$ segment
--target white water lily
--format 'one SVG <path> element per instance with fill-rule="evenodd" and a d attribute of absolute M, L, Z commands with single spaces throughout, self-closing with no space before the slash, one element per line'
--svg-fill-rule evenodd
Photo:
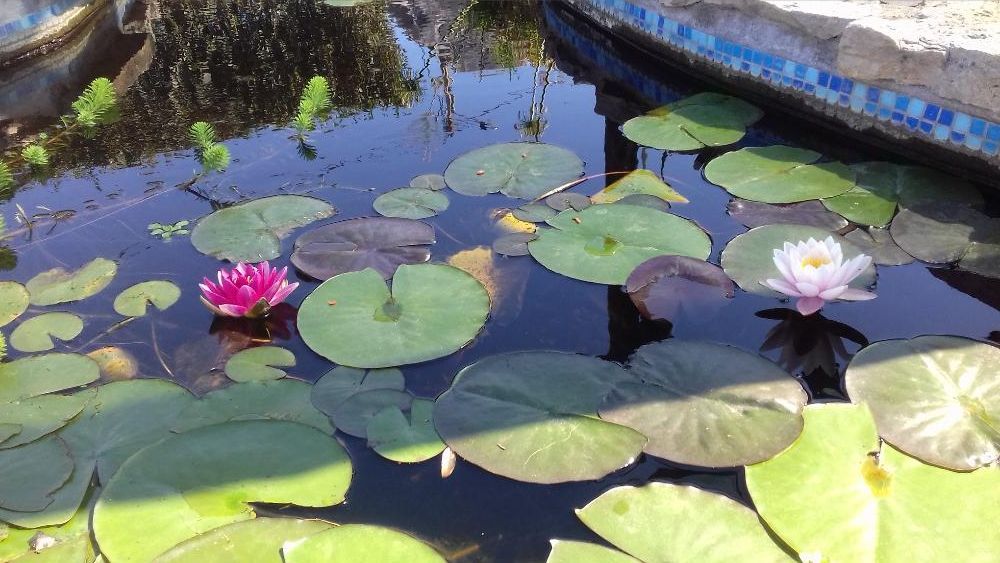
<path fill-rule="evenodd" d="M 773 260 L 783 279 L 768 279 L 762 283 L 772 289 L 788 296 L 797 298 L 796 308 L 803 315 L 810 315 L 822 308 L 826 302 L 836 300 L 868 300 L 877 297 L 874 293 L 848 287 L 849 283 L 860 275 L 872 263 L 872 258 L 862 253 L 844 263 L 841 245 L 830 236 L 821 242 L 811 238 L 796 244 L 785 242 L 782 249 L 774 249 Z"/>

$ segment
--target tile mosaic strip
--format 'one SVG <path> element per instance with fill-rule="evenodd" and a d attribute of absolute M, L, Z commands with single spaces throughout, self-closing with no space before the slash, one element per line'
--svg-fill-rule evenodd
<path fill-rule="evenodd" d="M 831 106 L 838 106 L 943 144 L 962 146 L 990 157 L 997 157 L 1000 152 L 1000 124 L 890 90 L 868 85 L 820 68 L 807 65 L 739 43 L 706 33 L 624 0 L 578 0 L 589 4 L 616 19 L 650 36 L 655 40 L 730 69 L 770 83 L 776 88 L 794 90 L 816 98 Z M 659 101 L 660 97 L 650 96 Z"/>
<path fill-rule="evenodd" d="M 40 27 L 44 23 L 53 18 L 61 15 L 71 9 L 88 3 L 92 0 L 57 0 L 43 8 L 14 20 L 0 24 L 0 39 L 15 34 L 31 29 Z"/>

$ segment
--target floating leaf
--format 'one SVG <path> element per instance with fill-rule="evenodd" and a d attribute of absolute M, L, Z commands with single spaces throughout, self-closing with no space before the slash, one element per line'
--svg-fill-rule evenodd
<path fill-rule="evenodd" d="M 414 398 L 408 392 L 391 389 L 375 389 L 354 394 L 338 404 L 332 411 L 331 418 L 335 426 L 343 432 L 354 437 L 367 438 L 367 427 L 376 414 L 384 409 L 393 408 L 400 410 L 408 410 Z"/>
<path fill-rule="evenodd" d="M 513 210 L 512 213 L 514 217 L 521 221 L 536 223 L 544 222 L 553 217 L 558 213 L 555 209 L 548 205 L 536 203 L 529 203 Z"/>
<path fill-rule="evenodd" d="M 499 191 L 507 196 L 528 199 L 537 198 L 548 191 L 580 177 L 583 173 L 583 162 L 570 151 L 556 146 L 539 143 L 503 143 L 476 149 L 465 154 L 452 161 L 445 172 L 446 183 L 456 192 L 466 195 L 480 196 Z"/>
<path fill-rule="evenodd" d="M 664 150 L 685 151 L 697 150 L 707 146 L 722 146 L 737 142 L 745 135 L 746 127 L 758 120 L 763 114 L 759 108 L 737 98 L 716 93 L 706 92 L 694 95 L 653 110 L 645 115 L 630 119 L 623 125 L 623 134 L 630 140 L 639 144 Z"/>
<path fill-rule="evenodd" d="M 51 493 L 61 487 L 69 478 L 73 470 L 73 459 L 62 440 L 53 435 L 16 448 L 0 449 L 0 474 L 4 475 L 0 482 L 0 507 L 9 510 L 25 512 L 34 512 L 42 510 L 52 502 Z"/>
<path fill-rule="evenodd" d="M 0 404 L 0 425 L 12 424 L 18 426 L 18 432 L 13 436 L 0 441 L 0 448 L 11 448 L 32 442 L 61 428 L 80 413 L 86 404 L 88 397 L 81 395 L 66 396 L 58 395 L 44 395 L 14 402 Z"/>
<path fill-rule="evenodd" d="M 578 211 L 582 211 L 592 204 L 590 198 L 582 194 L 570 192 L 561 192 L 549 196 L 544 199 L 546 205 L 556 211 L 564 211 L 568 209 L 572 209 Z"/>
<path fill-rule="evenodd" d="M 876 227 L 871 227 L 866 230 L 861 228 L 853 230 L 844 235 L 844 238 L 854 244 L 866 254 L 872 257 L 875 264 L 880 265 L 892 266 L 912 263 L 915 259 L 899 247 L 892 238 L 888 229 Z"/>
<path fill-rule="evenodd" d="M 385 193 L 376 198 L 373 204 L 375 211 L 384 216 L 411 219 L 422 219 L 432 217 L 446 210 L 450 204 L 448 198 L 445 194 L 425 188 L 399 188 Z"/>
<path fill-rule="evenodd" d="M 849 222 L 839 215 L 830 211 L 821 203 L 817 201 L 808 201 L 792 204 L 778 205 L 738 199 L 731 200 L 727 207 L 728 214 L 742 224 L 750 228 L 774 224 L 794 224 L 810 226 L 829 231 L 837 231 L 847 226 Z"/>
<path fill-rule="evenodd" d="M 705 167 L 704 174 L 709 181 L 721 186 L 734 196 L 753 201 L 768 203 L 790 203 L 836 196 L 853 188 L 855 184 L 855 173 L 851 168 L 840 162 L 816 163 L 823 155 L 813 151 L 780 145 L 763 147 L 749 147 L 725 154 L 713 160 Z"/>
<path fill-rule="evenodd" d="M 312 535 L 333 528 L 332 524 L 317 520 L 305 520 L 289 518 L 256 518 L 219 527 L 182 542 L 155 558 L 155 563 L 245 563 L 251 561 L 259 563 L 282 563 L 281 550 L 285 543 L 297 543 Z"/>
<path fill-rule="evenodd" d="M 530 233 L 511 233 L 498 238 L 493 242 L 492 249 L 499 254 L 509 256 L 523 256 L 529 254 L 528 243 L 536 239 L 538 234 Z"/>
<path fill-rule="evenodd" d="M 13 281 L 0 281 L 0 327 L 5 326 L 20 316 L 27 308 L 29 304 L 29 295 L 25 287 L 18 283 Z"/>
<path fill-rule="evenodd" d="M 495 225 L 500 230 L 506 233 L 534 233 L 538 230 L 534 223 L 519 219 L 510 211 L 504 211 L 496 218 Z M 550 207 L 549 210 L 555 212 Z"/>
<path fill-rule="evenodd" d="M 738 236 L 731 240 L 721 254 L 721 265 L 726 274 L 744 291 L 760 295 L 775 296 L 780 295 L 762 283 L 765 279 L 782 278 L 772 259 L 774 250 L 783 248 L 785 241 L 794 244 L 811 238 L 821 240 L 830 237 L 842 247 L 843 257 L 845 262 L 861 254 L 861 250 L 842 237 L 823 229 L 801 225 L 779 224 L 758 227 Z M 851 288 L 863 289 L 875 283 L 876 276 L 875 267 L 871 266 L 849 284 Z"/>
<path fill-rule="evenodd" d="M 134 285 L 121 292 L 116 298 L 113 305 L 116 312 L 124 316 L 135 317 L 144 316 L 147 311 L 147 305 L 151 304 L 161 311 L 165 310 L 177 302 L 181 294 L 180 288 L 172 282 L 163 280 L 152 280 Z"/>
<path fill-rule="evenodd" d="M 953 336 L 921 336 L 908 340 L 890 340 L 878 342 L 863 349 L 854 356 L 845 372 L 845 386 L 853 401 L 866 403 L 871 410 L 880 436 L 903 451 L 928 463 L 961 471 L 975 469 L 1000 459 L 1000 351 L 995 345 Z"/>
<path fill-rule="evenodd" d="M 484 287 L 470 275 L 460 269 L 440 264 L 400 265 L 393 279 L 391 292 L 378 272 L 371 269 L 339 275 L 324 282 L 307 297 L 299 310 L 297 326 L 306 344 L 316 352 L 336 363 L 356 367 L 386 367 L 421 362 L 448 355 L 460 349 L 473 339 L 483 326 L 489 313 L 489 297 Z M 351 327 L 346 333 L 336 327 Z"/>
<path fill-rule="evenodd" d="M 126 380 L 135 378 L 139 373 L 139 364 L 136 358 L 130 353 L 122 348 L 114 346 L 107 346 L 89 352 L 86 356 L 94 360 L 98 365 L 102 376 L 112 381 Z"/>
<path fill-rule="evenodd" d="M 380 389 L 389 389 L 403 392 L 405 388 L 405 380 L 402 372 L 396 368 L 374 369 L 369 370 L 342 366 L 338 366 L 325 374 L 313 385 L 312 390 L 311 401 L 318 409 L 331 416 L 338 406 L 355 394 Z"/>
<path fill-rule="evenodd" d="M 117 271 L 117 263 L 103 258 L 96 258 L 75 271 L 69 272 L 62 268 L 56 268 L 40 273 L 27 282 L 26 288 L 30 296 L 30 301 L 32 305 L 42 306 L 81 300 L 94 295 L 98 293 L 110 284 Z"/>
<path fill-rule="evenodd" d="M 282 552 L 284 563 L 357 563 L 363 561 L 386 563 L 445 563 L 445 559 L 429 546 L 418 540 L 401 532 L 378 526 L 355 524 L 347 524 L 309 536 L 300 542 L 286 544 Z"/>
<path fill-rule="evenodd" d="M 445 189 L 447 187 L 444 176 L 437 174 L 423 174 L 410 179 L 409 186 L 415 188 L 423 188 L 431 190 L 438 191 Z"/>
<path fill-rule="evenodd" d="M 805 408 L 805 430 L 792 446 L 771 460 L 745 468 L 747 488 L 759 513 L 771 530 L 801 556 L 816 560 L 839 561 L 985 561 L 1000 550 L 1000 534 L 984 533 L 983 514 L 991 514 L 1000 503 L 1000 471 L 984 469 L 962 474 L 922 463 L 886 444 L 880 445 L 871 416 L 863 405 L 835 404 L 814 404 Z"/>
<path fill-rule="evenodd" d="M 688 203 L 687 199 L 662 180 L 657 174 L 645 169 L 633 170 L 590 198 L 595 203 L 612 203 L 632 195 L 646 195 L 655 197 L 666 202 Z"/>
<path fill-rule="evenodd" d="M 577 541 L 550 539 L 551 551 L 545 563 L 640 563 L 639 560 L 617 550 L 600 545 Z"/>
<path fill-rule="evenodd" d="M 29 561 L 56 563 L 94 563 L 93 550 L 90 540 L 89 518 L 91 509 L 96 496 L 92 494 L 86 503 L 83 503 L 69 521 L 61 525 L 34 529 L 9 528 L 6 537 L 0 534 L 0 561 L 18 561 L 22 563 Z M 39 553 L 34 552 L 32 545 L 37 545 L 39 534 L 56 542 L 54 546 L 48 548 Z"/>
<path fill-rule="evenodd" d="M 614 202 L 615 204 L 634 205 L 640 207 L 644 207 L 664 212 L 669 212 L 671 205 L 665 201 L 657 197 L 643 194 L 627 195 Z"/>
<path fill-rule="evenodd" d="M 890 231 L 893 239 L 902 249 L 917 259 L 932 263 L 945 263 L 958 262 L 959 268 L 993 278 L 1000 278 L 1000 219 L 990 218 L 981 212 L 963 205 L 943 205 L 939 203 L 922 203 L 902 210 L 892 223 Z"/>
<path fill-rule="evenodd" d="M 734 296 L 734 284 L 721 268 L 705 261 L 683 256 L 666 255 L 652 258 L 642 263 L 632 271 L 625 283 L 627 293 L 643 317 L 650 319 L 672 319 L 682 307 L 697 310 L 705 304 L 714 305 Z"/>
<path fill-rule="evenodd" d="M 346 453 L 335 440 L 311 427 L 289 422 L 257 420 L 212 425 L 170 437 L 142 450 L 124 463 L 108 482 L 93 511 L 93 529 L 102 552 L 108 559 L 116 562 L 147 561 L 183 541 L 224 525 L 253 518 L 250 502 L 288 503 L 303 506 L 329 506 L 342 502 L 351 478 L 351 463 Z"/>
<path fill-rule="evenodd" d="M 281 252 L 281 239 L 293 229 L 333 215 L 336 210 L 323 200 L 297 195 L 280 195 L 261 198 L 218 210 L 200 220 L 192 232 L 191 241 L 199 252 L 224 260 L 250 262 L 258 262 L 279 257 Z"/>
<path fill-rule="evenodd" d="M 21 358 L 12 362 L 0 363 L 0 403 L 12 402 L 54 392 L 66 390 L 93 382 L 99 377 L 99 368 L 93 360 L 82 355 L 66 353 L 53 353 L 44 355 Z"/>
<path fill-rule="evenodd" d="M 289 421 L 311 426 L 331 435 L 334 430 L 328 418 L 311 403 L 312 386 L 305 382 L 291 379 L 282 379 L 271 381 L 252 381 L 212 391 L 190 404 L 181 412 L 172 428 L 176 432 L 185 432 L 195 428 L 231 421 L 263 419 Z"/>
<path fill-rule="evenodd" d="M 526 482 L 551 483 L 597 479 L 633 463 L 647 440 L 637 431 L 596 418 L 597 408 L 602 398 L 627 375 L 622 368 L 610 362 L 573 354 L 545 351 L 532 351 L 489 356 L 463 369 L 455 378 L 451 388 L 438 398 L 433 415 L 437 431 L 448 446 L 461 457 L 493 473 Z"/>
<path fill-rule="evenodd" d="M 652 257 L 666 254 L 683 255 L 701 259 L 707 258 L 711 249 L 711 242 L 707 234 L 692 222 L 681 217 L 647 208 L 618 204 L 593 206 L 581 212 L 565 211 L 547 222 L 555 228 L 539 230 L 537 239 L 528 244 L 531 255 L 546 268 L 567 276 L 590 282 L 619 285 L 624 284 L 628 276 L 639 264 Z"/>
<path fill-rule="evenodd" d="M 64 312 L 53 312 L 42 314 L 24 321 L 11 333 L 10 343 L 13 348 L 21 352 L 30 353 L 52 350 L 55 346 L 53 338 L 63 341 L 68 341 L 77 337 L 82 331 L 84 326 L 81 318 L 73 314 Z"/>
<path fill-rule="evenodd" d="M 426 262 L 430 257 L 429 245 L 435 242 L 434 229 L 428 224 L 410 219 L 373 217 L 352 219 L 338 222 L 315 229 L 301 236 L 296 240 L 291 260 L 295 267 L 314 278 L 325 280 L 342 273 L 374 268 L 386 279 L 391 278 L 399 265 Z"/>
<path fill-rule="evenodd" d="M 408 415 L 398 408 L 388 407 L 377 412 L 369 421 L 366 431 L 368 443 L 380 456 L 402 463 L 415 463 L 434 458 L 444 450 L 445 446 L 435 430 L 432 418 L 434 401 L 422 399 L 414 399 L 410 405 Z"/>
<path fill-rule="evenodd" d="M 275 380 L 287 376 L 286 372 L 276 368 L 281 367 L 292 367 L 296 365 L 295 356 L 291 351 L 277 346 L 261 346 L 240 351 L 232 356 L 225 365 L 224 371 L 229 378 L 238 382 L 269 380 Z"/>
<path fill-rule="evenodd" d="M 704 342 L 668 340 L 642 346 L 630 360 L 630 372 L 635 378 L 621 383 L 606 397 L 600 409 L 600 418 L 641 431 L 649 440 L 645 447 L 646 452 L 678 463 L 707 467 L 732 467 L 766 460 L 787 447 L 798 435 L 802 427 L 801 411 L 808 398 L 800 383 L 770 361 L 730 346 Z"/>

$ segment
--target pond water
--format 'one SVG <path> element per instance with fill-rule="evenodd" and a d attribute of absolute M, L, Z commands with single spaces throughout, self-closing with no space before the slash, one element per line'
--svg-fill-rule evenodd
<path fill-rule="evenodd" d="M 292 351 L 298 362 L 288 373 L 312 383 L 334 366 L 305 345 L 295 326 L 295 310 L 320 282 L 296 273 L 300 287 L 265 323 L 216 318 L 199 303 L 197 283 L 224 264 L 193 249 L 188 235 L 162 240 L 149 234 L 148 224 L 191 221 L 239 201 L 276 194 L 305 194 L 326 200 L 337 209 L 331 221 L 374 215 L 373 199 L 421 174 L 442 174 L 452 160 L 473 149 L 510 141 L 539 141 L 566 148 L 584 160 L 586 175 L 649 168 L 690 201 L 670 211 L 697 222 L 712 238 L 710 262 L 718 264 L 727 242 L 748 229 L 726 212 L 731 195 L 702 176 L 710 159 L 743 147 L 781 145 L 808 148 L 845 163 L 907 160 L 834 133 L 779 108 L 763 105 L 764 114 L 735 145 L 692 152 L 671 152 L 638 146 L 622 134 L 622 123 L 659 105 L 708 90 L 727 91 L 610 39 L 564 8 L 549 4 L 406 0 L 344 9 L 306 0 L 269 2 L 169 3 L 153 27 L 155 54 L 119 101 L 121 118 L 89 138 L 74 138 L 54 152 L 50 175 L 26 182 L 0 204 L 8 228 L 6 278 L 23 283 L 51 267 L 77 268 L 97 256 L 117 261 L 119 270 L 111 285 L 90 299 L 43 309 L 70 311 L 84 318 L 84 331 L 55 351 L 87 352 L 103 346 L 118 346 L 138 358 L 140 377 L 172 379 L 199 395 L 231 384 L 221 369 L 233 352 L 268 342 Z M 443 358 L 402 367 L 409 392 L 432 399 L 448 389 L 458 370 L 492 354 L 524 350 L 567 351 L 624 363 L 642 345 L 670 338 L 714 341 L 761 353 L 801 379 L 813 401 L 844 401 L 843 370 L 853 353 L 873 342 L 937 333 L 1000 342 L 1000 280 L 922 262 L 878 268 L 877 300 L 827 305 L 818 316 L 800 317 L 787 301 L 737 290 L 735 298 L 682 307 L 670 320 L 644 320 L 622 287 L 578 281 L 546 269 L 529 257 L 493 256 L 489 264 L 498 289 L 488 323 L 470 344 Z M 740 469 L 710 470 L 682 466 L 648 455 L 600 480 L 546 485 L 509 480 L 460 459 L 452 476 L 442 480 L 438 460 L 402 465 L 381 458 L 361 440 L 338 432 L 337 438 L 349 452 L 355 473 L 345 503 L 321 510 L 265 505 L 261 512 L 391 526 L 423 539 L 453 561 L 543 561 L 553 537 L 602 543 L 573 513 L 611 487 L 657 480 L 697 485 L 752 505 Z M 448 190 L 449 209 L 427 220 L 437 231 L 430 260 L 443 263 L 462 251 L 491 245 L 501 233 L 492 221 L 496 211 L 525 203 L 499 194 L 471 198 Z M 173 307 L 120 326 L 111 301 L 126 287 L 151 279 L 172 280 L 183 294 Z M 315 74 L 330 79 L 335 112 L 300 144 L 289 127 L 304 83 Z M 198 119 L 213 123 L 232 160 L 224 171 L 204 172 L 186 136 L 189 125 Z M 590 196 L 618 179 L 616 175 L 587 180 L 571 190 Z M 295 238 L 315 224 L 284 237 L 278 265 L 287 265 Z M 996 194 L 983 188 L 986 214 L 998 214 Z M 33 217 L 31 228 L 14 221 L 21 212 Z M 44 310 L 33 306 L 22 320 Z"/>

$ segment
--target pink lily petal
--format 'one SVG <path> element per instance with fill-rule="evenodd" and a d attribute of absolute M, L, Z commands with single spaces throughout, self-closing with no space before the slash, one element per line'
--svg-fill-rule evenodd
<path fill-rule="evenodd" d="M 768 287 L 783 294 L 793 297 L 800 297 L 801 295 L 794 286 L 786 281 L 777 279 L 767 279 L 763 284 Z"/>
<path fill-rule="evenodd" d="M 807 316 L 812 314 L 820 310 L 824 306 L 825 302 L 824 300 L 818 297 L 802 297 L 796 301 L 796 307 L 800 314 Z"/>

